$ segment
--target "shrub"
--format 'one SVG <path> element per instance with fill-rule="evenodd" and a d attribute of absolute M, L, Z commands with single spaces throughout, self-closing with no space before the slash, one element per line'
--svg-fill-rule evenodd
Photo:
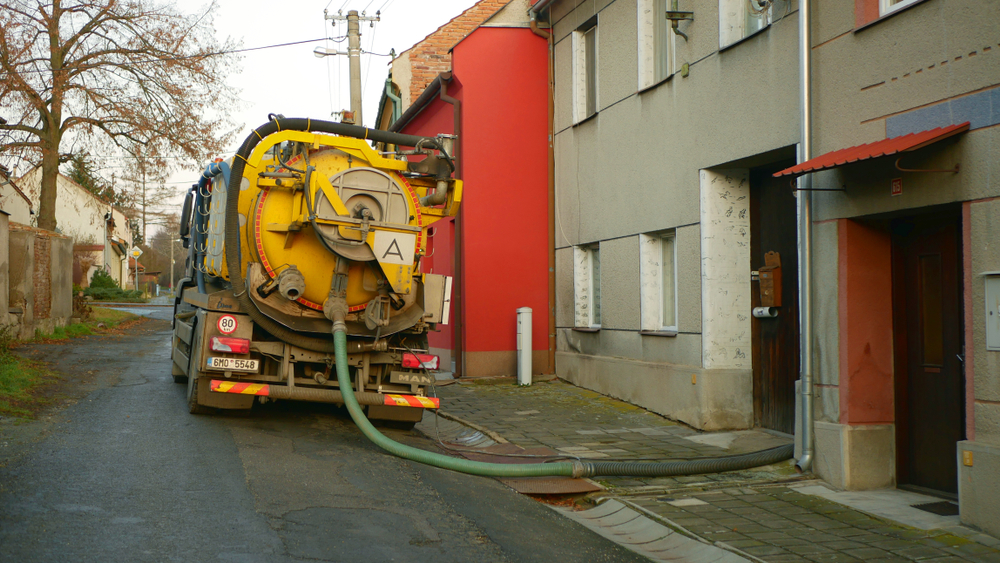
<path fill-rule="evenodd" d="M 120 289 L 119 285 L 109 273 L 103 270 L 97 270 L 94 274 L 91 280 L 90 287 L 89 289 L 103 288 L 110 289 Z"/>

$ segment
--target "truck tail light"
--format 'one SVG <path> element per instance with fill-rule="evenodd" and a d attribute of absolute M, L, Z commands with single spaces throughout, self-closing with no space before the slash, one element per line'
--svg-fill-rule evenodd
<path fill-rule="evenodd" d="M 250 350 L 250 339 L 227 337 L 211 337 L 211 350 L 218 352 L 223 352 L 239 354 L 248 354 Z"/>
<path fill-rule="evenodd" d="M 428 370 L 439 370 L 439 357 L 435 355 L 423 354 L 403 353 L 402 366 L 406 368 L 422 368 Z"/>

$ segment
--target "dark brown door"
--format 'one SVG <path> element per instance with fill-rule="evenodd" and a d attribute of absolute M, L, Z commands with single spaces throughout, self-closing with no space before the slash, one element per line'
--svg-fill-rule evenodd
<path fill-rule="evenodd" d="M 765 255 L 769 252 L 777 253 L 780 263 L 780 304 L 777 318 L 751 318 L 753 354 L 754 417 L 756 425 L 790 434 L 794 432 L 795 382 L 799 376 L 799 344 L 798 267 L 796 216 L 796 199 L 787 179 L 780 180 L 772 177 L 772 173 L 794 164 L 794 161 L 771 167 L 752 170 L 750 175 L 751 269 L 760 273 L 765 266 Z M 762 303 L 761 283 L 759 279 L 752 282 L 752 303 L 755 308 Z"/>
<path fill-rule="evenodd" d="M 896 394 L 897 466 L 899 484 L 952 493 L 957 491 L 956 443 L 964 438 L 964 388 L 960 243 L 960 215 L 950 212 L 893 221 L 893 267 L 894 327 L 896 358 L 895 380 Z"/>

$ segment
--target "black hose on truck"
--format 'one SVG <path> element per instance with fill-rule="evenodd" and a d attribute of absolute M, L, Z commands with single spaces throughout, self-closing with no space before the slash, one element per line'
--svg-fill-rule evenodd
<path fill-rule="evenodd" d="M 469 474 L 494 477 L 561 476 L 571 477 L 618 476 L 658 477 L 740 470 L 779 462 L 793 457 L 793 445 L 788 445 L 748 454 L 700 460 L 657 463 L 619 462 L 584 462 L 580 461 L 526 464 L 497 464 L 460 459 L 403 445 L 384 436 L 367 420 L 353 391 L 347 358 L 347 342 L 342 323 L 335 329 L 332 340 L 304 336 L 288 329 L 261 313 L 250 298 L 240 269 L 241 265 L 238 209 L 240 186 L 246 162 L 255 147 L 267 135 L 283 130 L 315 131 L 405 146 L 429 146 L 444 151 L 436 139 L 402 134 L 331 122 L 297 118 L 277 118 L 259 127 L 247 137 L 234 158 L 227 191 L 236 196 L 226 198 L 225 253 L 232 286 L 243 309 L 259 326 L 287 343 L 313 351 L 334 354 L 340 390 L 351 417 L 365 436 L 391 454 L 414 461 Z"/>

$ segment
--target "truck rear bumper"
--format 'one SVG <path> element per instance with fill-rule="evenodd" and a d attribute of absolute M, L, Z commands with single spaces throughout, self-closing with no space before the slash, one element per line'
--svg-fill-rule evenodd
<path fill-rule="evenodd" d="M 343 397 L 340 391 L 329 389 L 320 389 L 220 380 L 212 379 L 210 387 L 212 392 L 264 396 L 274 399 L 284 399 L 315 402 L 334 403 L 344 403 Z M 355 396 L 360 404 L 424 408 L 439 408 L 439 399 L 410 395 L 388 394 L 364 392 L 356 392 Z"/>

